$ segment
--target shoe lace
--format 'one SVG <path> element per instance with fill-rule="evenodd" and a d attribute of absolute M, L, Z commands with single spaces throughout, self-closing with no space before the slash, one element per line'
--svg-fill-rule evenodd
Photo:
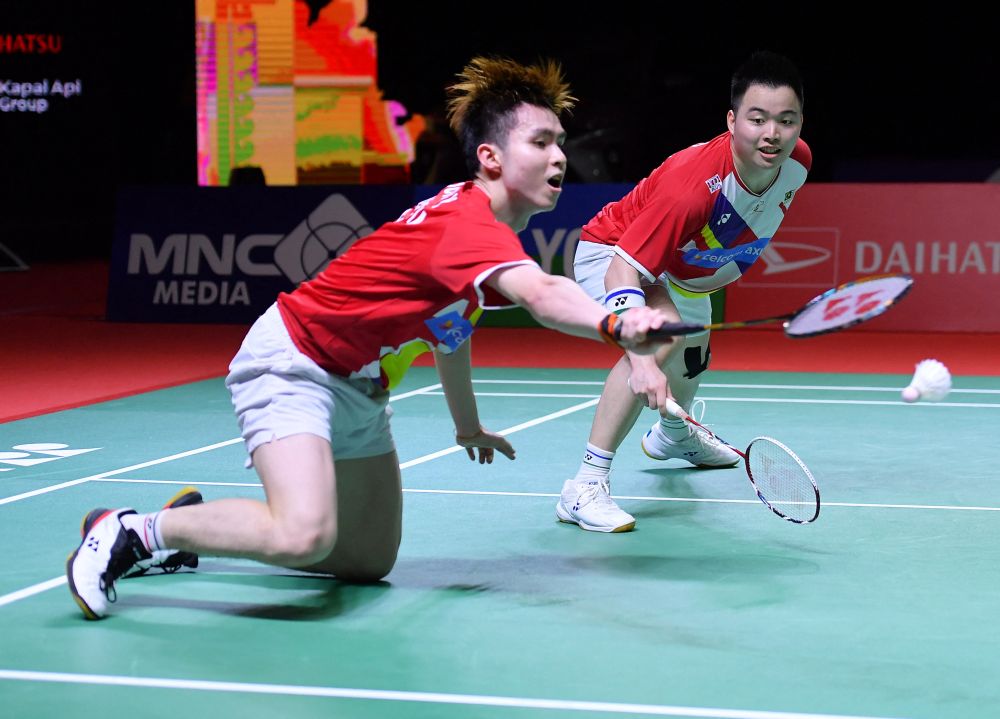
<path fill-rule="evenodd" d="M 726 446 L 726 443 L 715 436 L 713 431 L 709 429 L 712 424 L 703 422 L 706 407 L 706 403 L 701 399 L 695 399 L 692 403 L 689 416 L 703 426 L 699 427 L 692 424 L 688 424 L 689 437 L 696 437 L 703 443 L 715 446 Z"/>
<path fill-rule="evenodd" d="M 580 506 L 592 503 L 598 506 L 605 507 L 613 506 L 614 504 L 610 494 L 610 479 L 601 479 L 596 482 L 589 482 L 582 487 L 580 492 L 579 501 Z"/>
<path fill-rule="evenodd" d="M 123 575 L 136 564 L 137 560 L 146 559 L 152 556 L 145 549 L 135 532 L 130 530 L 123 530 L 119 535 L 111 551 L 107 568 L 100 577 L 99 588 L 103 591 L 109 602 L 114 603 L 117 599 L 115 581 Z"/>

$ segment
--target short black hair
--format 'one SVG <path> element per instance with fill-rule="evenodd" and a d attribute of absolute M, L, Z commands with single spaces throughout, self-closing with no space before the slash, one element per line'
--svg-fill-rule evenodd
<path fill-rule="evenodd" d="M 770 51 L 756 51 L 733 74 L 731 82 L 731 110 L 735 113 L 750 85 L 761 85 L 772 88 L 789 87 L 795 92 L 801 106 L 804 105 L 804 94 L 801 76 L 793 62 L 786 57 Z"/>

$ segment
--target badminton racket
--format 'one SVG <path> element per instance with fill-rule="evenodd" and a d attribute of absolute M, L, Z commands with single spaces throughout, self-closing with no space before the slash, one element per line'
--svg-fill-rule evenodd
<path fill-rule="evenodd" d="M 784 322 L 784 331 L 787 336 L 795 338 L 811 337 L 844 329 L 879 316 L 908 293 L 914 281 L 909 275 L 896 274 L 867 277 L 840 285 L 821 294 L 793 313 L 766 318 L 705 324 L 683 323 L 666 323 L 659 328 L 647 332 L 647 337 L 658 337 L 684 335 L 707 331 L 734 329 L 770 323 Z"/>
<path fill-rule="evenodd" d="M 699 428 L 732 449 L 743 458 L 746 472 L 754 491 L 759 499 L 777 516 L 794 523 L 803 524 L 815 521 L 819 515 L 821 505 L 819 488 L 811 472 L 802 460 L 790 449 L 777 439 L 763 436 L 754 438 L 743 452 L 716 435 L 689 415 L 673 399 L 666 399 L 666 409 L 670 414 Z"/>

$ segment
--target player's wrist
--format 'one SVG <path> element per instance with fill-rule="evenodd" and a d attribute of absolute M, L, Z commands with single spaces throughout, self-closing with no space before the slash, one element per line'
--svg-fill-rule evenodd
<path fill-rule="evenodd" d="M 646 301 L 645 295 L 642 289 L 634 286 L 622 286 L 613 288 L 607 292 L 604 298 L 604 305 L 607 310 L 616 314 L 621 314 L 636 307 L 646 307 Z"/>
<path fill-rule="evenodd" d="M 455 433 L 456 441 L 465 441 L 470 440 L 483 433 L 483 429 L 481 424 L 477 424 L 474 428 L 472 427 L 455 428 Z"/>
<path fill-rule="evenodd" d="M 608 314 L 598 323 L 597 330 L 602 340 L 606 343 L 618 349 L 623 347 L 620 340 L 622 327 L 620 317 L 613 312 Z"/>

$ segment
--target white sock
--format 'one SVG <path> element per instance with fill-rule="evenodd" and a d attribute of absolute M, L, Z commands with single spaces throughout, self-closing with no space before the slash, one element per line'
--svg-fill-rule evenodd
<path fill-rule="evenodd" d="M 690 430 L 687 423 L 681 419 L 671 417 L 669 418 L 661 418 L 659 424 L 662 433 L 668 438 L 675 441 L 686 439 L 689 435 Z"/>
<path fill-rule="evenodd" d="M 147 550 L 151 553 L 158 550 L 166 549 L 160 529 L 160 520 L 163 510 L 154 513 L 131 515 L 127 515 L 121 520 L 126 529 L 134 530 Z"/>
<path fill-rule="evenodd" d="M 599 480 L 608 478 L 615 452 L 602 449 L 587 442 L 584 458 L 575 477 L 578 480 Z"/>

